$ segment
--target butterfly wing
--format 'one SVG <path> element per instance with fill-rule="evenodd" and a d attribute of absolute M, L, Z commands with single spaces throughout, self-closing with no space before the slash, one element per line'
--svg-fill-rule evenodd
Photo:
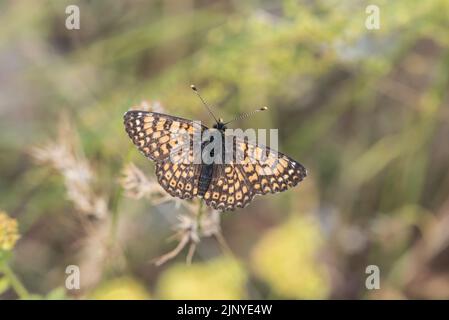
<path fill-rule="evenodd" d="M 303 165 L 282 153 L 265 146 L 242 140 L 236 139 L 236 148 L 242 150 L 243 158 L 240 163 L 248 180 L 254 188 L 256 194 L 264 194 L 281 192 L 295 186 L 307 176 L 307 170 Z"/>
<path fill-rule="evenodd" d="M 159 161 L 167 159 L 175 148 L 180 149 L 189 145 L 193 147 L 193 140 L 194 134 L 199 133 L 207 129 L 204 125 L 196 124 L 190 120 L 154 112 L 136 111 L 132 110 L 125 113 L 124 118 L 124 122 L 126 131 L 133 142 L 145 156 L 154 161 Z"/>
<path fill-rule="evenodd" d="M 190 199 L 198 195 L 198 185 L 201 167 L 200 165 L 194 164 L 188 165 L 190 164 L 180 163 L 178 164 L 174 163 L 168 159 L 157 163 L 155 172 L 159 183 L 171 196 L 178 197 L 182 199 Z"/>
<path fill-rule="evenodd" d="M 154 112 L 136 111 L 127 111 L 124 116 L 124 122 L 126 131 L 133 142 L 144 155 L 150 159 L 156 162 L 156 175 L 159 183 L 170 195 L 184 199 L 188 199 L 196 196 L 200 169 L 200 164 L 194 164 L 193 144 L 194 134 L 201 133 L 208 128 L 201 125 L 196 125 L 193 121 L 181 118 Z"/>
<path fill-rule="evenodd" d="M 236 138 L 234 140 L 234 152 L 241 151 L 242 155 L 242 159 L 238 160 L 234 158 L 231 164 L 217 164 L 214 168 L 214 174 L 208 190 L 204 196 L 207 205 L 219 210 L 233 210 L 244 207 L 250 203 L 256 195 L 281 192 L 295 186 L 306 177 L 307 173 L 306 169 L 299 163 L 284 154 L 275 151 L 267 147 Z"/>
<path fill-rule="evenodd" d="M 204 196 L 204 200 L 208 206 L 212 207 L 215 209 L 223 211 L 227 210 L 231 211 L 237 208 L 243 208 L 251 202 L 256 193 L 252 185 L 245 176 L 242 166 L 234 163 L 229 164 L 220 164 L 214 165 L 214 171 L 211 183 L 210 183 L 209 187 Z"/>

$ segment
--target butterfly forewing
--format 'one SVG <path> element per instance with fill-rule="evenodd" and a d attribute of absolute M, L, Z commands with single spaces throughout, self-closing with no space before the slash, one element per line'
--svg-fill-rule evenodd
<path fill-rule="evenodd" d="M 194 125 L 193 121 L 154 112 L 134 111 L 127 111 L 124 116 L 125 129 L 133 142 L 145 156 L 154 161 L 159 161 L 168 158 L 173 149 L 189 149 L 193 144 L 193 137 L 196 131 L 202 131 L 207 128 L 203 126 L 198 126 Z"/>

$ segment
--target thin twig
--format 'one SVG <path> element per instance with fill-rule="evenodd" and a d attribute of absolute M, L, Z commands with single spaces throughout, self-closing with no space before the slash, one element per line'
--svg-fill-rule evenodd
<path fill-rule="evenodd" d="M 177 256 L 180 252 L 187 244 L 189 240 L 189 235 L 185 234 L 176 247 L 176 248 L 166 254 L 165 254 L 154 260 L 154 265 L 159 266 L 163 264 L 167 261 Z"/>
<path fill-rule="evenodd" d="M 191 265 L 196 248 L 196 243 L 192 242 L 190 245 L 188 253 L 186 259 L 186 263 L 187 265 Z"/>
<path fill-rule="evenodd" d="M 221 232 L 216 232 L 214 235 L 218 242 L 221 249 L 222 249 L 223 253 L 228 255 L 231 257 L 235 258 L 235 256 L 231 249 L 227 243 L 224 237 Z"/>
<path fill-rule="evenodd" d="M 203 202 L 201 199 L 200 201 L 197 214 L 197 219 L 198 233 L 201 234 L 202 228 L 201 219 L 203 214 L 202 205 L 203 207 Z"/>

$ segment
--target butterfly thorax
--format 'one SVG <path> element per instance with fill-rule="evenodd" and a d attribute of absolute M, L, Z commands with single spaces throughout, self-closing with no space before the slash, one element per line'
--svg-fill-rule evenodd
<path fill-rule="evenodd" d="M 219 119 L 219 120 L 215 125 L 214 123 L 213 128 L 222 131 L 220 132 L 224 132 L 227 128 L 225 124 L 222 120 L 223 119 Z"/>

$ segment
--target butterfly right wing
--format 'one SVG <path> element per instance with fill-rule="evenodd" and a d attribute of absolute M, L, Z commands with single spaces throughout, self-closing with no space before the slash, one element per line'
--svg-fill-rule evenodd
<path fill-rule="evenodd" d="M 307 175 L 307 170 L 303 165 L 284 154 L 268 147 L 245 140 L 235 138 L 236 149 L 242 151 L 243 157 L 239 164 L 242 168 L 245 176 L 251 185 L 254 187 L 256 194 L 264 194 L 281 192 L 295 186 L 303 180 Z"/>
<path fill-rule="evenodd" d="M 204 196 L 204 200 L 207 205 L 217 210 L 223 211 L 227 210 L 231 211 L 237 208 L 242 208 L 248 205 L 253 199 L 256 194 L 252 184 L 245 178 L 243 167 L 240 165 L 233 162 L 228 164 L 219 164 L 215 165 L 212 180 L 207 191 Z"/>
<path fill-rule="evenodd" d="M 268 147 L 254 143 L 238 137 L 233 137 L 233 149 L 227 152 L 231 151 L 235 154 L 229 164 L 216 164 L 213 177 L 208 190 L 204 196 L 206 204 L 218 210 L 233 210 L 244 207 L 250 203 L 256 195 L 281 192 L 295 186 L 306 177 L 307 173 L 306 169 L 299 163 L 287 156 Z M 240 152 L 241 158 L 236 154 Z"/>

